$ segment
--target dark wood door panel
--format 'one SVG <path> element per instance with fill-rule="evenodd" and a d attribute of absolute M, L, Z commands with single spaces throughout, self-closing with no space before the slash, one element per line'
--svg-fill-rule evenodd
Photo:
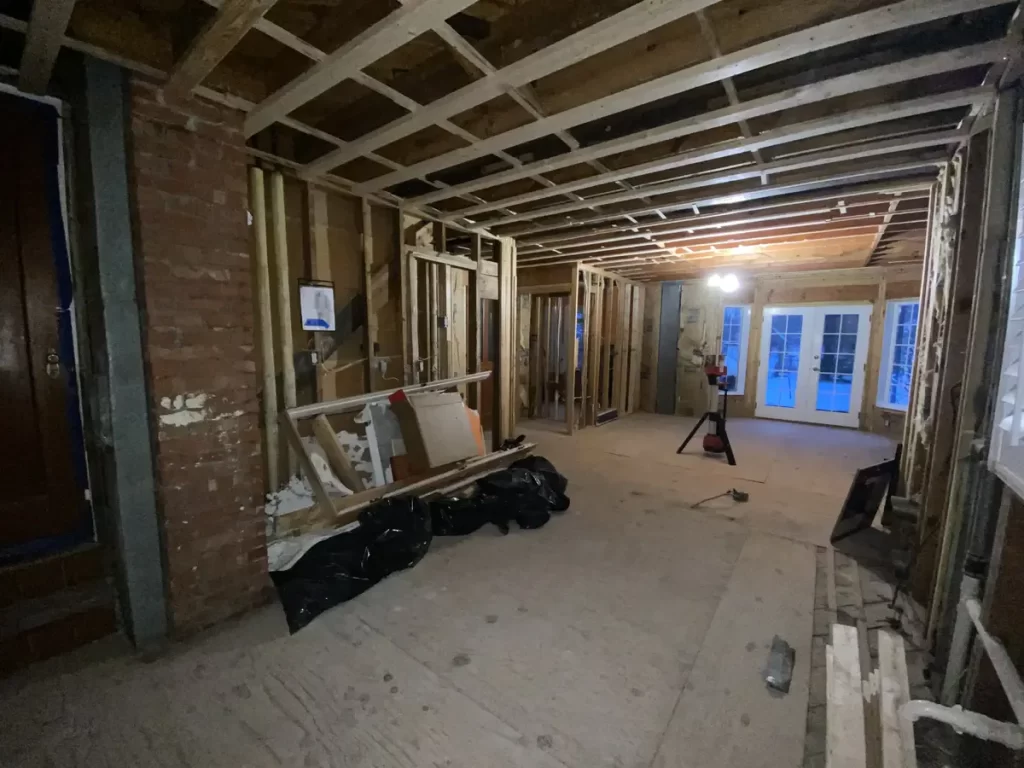
<path fill-rule="evenodd" d="M 0 545 L 13 545 L 30 539 L 70 533 L 80 525 L 83 499 L 75 481 L 69 415 L 69 371 L 60 359 L 59 324 L 61 319 L 54 254 L 51 238 L 51 215 L 47 193 L 47 140 L 55 137 L 36 110 L 22 109 L 10 99 L 4 99 L 4 118 L 0 123 L 0 220 Z"/>

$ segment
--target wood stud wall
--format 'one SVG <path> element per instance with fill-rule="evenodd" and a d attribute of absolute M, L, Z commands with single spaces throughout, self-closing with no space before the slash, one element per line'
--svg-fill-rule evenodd
<path fill-rule="evenodd" d="M 524 383 L 523 414 L 532 418 L 564 418 L 569 435 L 583 427 L 595 425 L 599 412 L 616 408 L 620 417 L 640 408 L 641 364 L 643 345 L 645 290 L 643 285 L 588 265 L 567 264 L 520 273 L 519 294 L 530 296 L 528 316 L 520 318 L 521 332 L 528 329 L 530 339 L 529 352 L 519 362 L 528 369 L 520 378 Z M 582 361 L 577 336 L 577 312 L 582 314 Z M 569 371 L 579 371 L 578 381 Z M 574 404 L 572 408 L 563 408 L 568 401 Z"/>
<path fill-rule="evenodd" d="M 308 350 L 322 353 L 316 368 L 315 402 L 451 378 L 486 369 L 482 364 L 485 301 L 494 305 L 489 315 L 496 324 L 497 348 L 489 350 L 494 369 L 489 381 L 459 385 L 470 406 L 482 411 L 483 426 L 492 433 L 494 448 L 512 436 L 517 412 L 513 405 L 515 302 L 515 243 L 510 238 L 496 239 L 372 204 L 368 199 L 340 196 L 318 186 L 288 179 L 289 202 L 302 190 L 302 217 L 286 212 L 286 182 L 281 173 L 272 172 L 266 185 L 262 168 L 250 168 L 250 194 L 259 291 L 256 296 L 260 319 L 261 364 L 264 385 L 268 488 L 274 491 L 293 470 L 284 459 L 292 453 L 283 439 L 294 441 L 299 435 L 277 435 L 277 408 L 294 406 L 296 361 Z M 299 331 L 297 301 L 289 295 L 302 277 L 334 282 L 339 305 L 349 296 L 361 307 L 351 313 L 362 321 L 355 339 L 336 344 L 330 334 Z M 333 427 L 325 417 L 312 427 L 322 443 Z M 334 443 L 326 449 L 332 467 L 345 458 Z M 306 274 L 288 274 L 288 264 L 307 264 Z M 337 266 L 351 260 L 352 275 L 336 275 Z M 352 467 L 337 466 L 335 473 L 353 481 Z M 388 227 L 380 228 L 377 213 L 391 211 Z M 305 233 L 292 231 L 297 219 L 305 222 Z M 288 253 L 301 241 L 304 254 Z M 460 254 L 445 249 L 458 240 Z M 401 350 L 397 356 L 380 351 L 386 347 Z M 494 392 L 490 398 L 481 394 L 484 387 Z M 273 245 L 273 259 L 268 258 L 268 243 Z M 393 311 L 396 323 L 383 319 Z M 349 237 L 339 241 L 339 229 Z M 391 253 L 382 264 L 381 252 Z"/>

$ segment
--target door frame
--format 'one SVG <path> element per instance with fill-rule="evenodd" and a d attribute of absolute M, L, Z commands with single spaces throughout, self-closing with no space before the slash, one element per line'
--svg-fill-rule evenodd
<path fill-rule="evenodd" d="M 860 428 L 860 415 L 863 411 L 867 362 L 871 337 L 871 325 L 874 318 L 872 302 L 845 302 L 792 305 L 766 305 L 762 311 L 762 329 L 759 352 L 755 407 L 755 417 L 851 428 Z M 836 313 L 857 314 L 859 318 L 849 412 L 817 411 L 816 406 L 818 376 L 811 370 L 813 357 L 821 348 L 822 343 L 824 314 Z M 765 405 L 772 314 L 799 314 L 805 318 L 801 336 L 800 362 L 794 408 L 785 408 Z"/>

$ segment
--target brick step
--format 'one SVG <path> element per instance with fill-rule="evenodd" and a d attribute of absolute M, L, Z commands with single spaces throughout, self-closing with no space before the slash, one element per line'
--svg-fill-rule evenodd
<path fill-rule="evenodd" d="M 117 631 L 114 590 L 105 577 L 100 549 L 93 544 L 85 547 L 29 563 L 0 569 L 0 675 L 83 646 Z"/>

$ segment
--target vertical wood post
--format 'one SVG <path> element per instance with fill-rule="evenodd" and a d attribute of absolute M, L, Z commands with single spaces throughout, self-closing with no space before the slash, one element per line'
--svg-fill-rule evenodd
<path fill-rule="evenodd" d="M 273 343 L 273 325 L 267 239 L 267 218 L 263 170 L 256 167 L 249 167 L 250 188 L 250 208 L 252 212 L 255 238 L 256 284 L 257 313 L 260 331 L 260 346 L 263 398 L 263 417 L 266 446 L 266 459 L 267 487 L 273 493 L 279 488 L 278 404 Z"/>
<path fill-rule="evenodd" d="M 565 323 L 567 360 L 566 399 L 566 421 L 567 431 L 571 436 L 576 430 L 576 423 L 575 401 L 576 397 L 575 384 L 576 372 L 578 364 L 578 345 L 576 339 L 577 318 L 579 298 L 579 271 L 578 264 L 574 263 L 571 270 L 571 286 L 568 301 L 568 310 L 569 314 Z"/>
<path fill-rule="evenodd" d="M 361 202 L 362 216 L 362 245 L 363 267 L 363 282 L 365 301 L 364 343 L 367 361 L 365 367 L 365 387 L 367 392 L 372 392 L 374 388 L 375 374 L 377 365 L 376 354 L 378 331 L 378 321 L 373 299 L 372 277 L 373 255 L 372 210 L 370 204 L 366 198 L 362 198 Z"/>
<path fill-rule="evenodd" d="M 482 311 L 480 293 L 480 285 L 482 278 L 482 249 L 481 236 L 477 234 L 471 234 L 471 258 L 475 260 L 478 268 L 469 275 L 468 298 L 469 310 L 467 314 L 467 340 L 468 344 L 467 359 L 468 373 L 478 373 L 481 369 L 482 342 L 481 335 L 481 315 Z M 469 405 L 477 410 L 481 409 L 481 382 L 470 384 L 469 395 Z"/>

